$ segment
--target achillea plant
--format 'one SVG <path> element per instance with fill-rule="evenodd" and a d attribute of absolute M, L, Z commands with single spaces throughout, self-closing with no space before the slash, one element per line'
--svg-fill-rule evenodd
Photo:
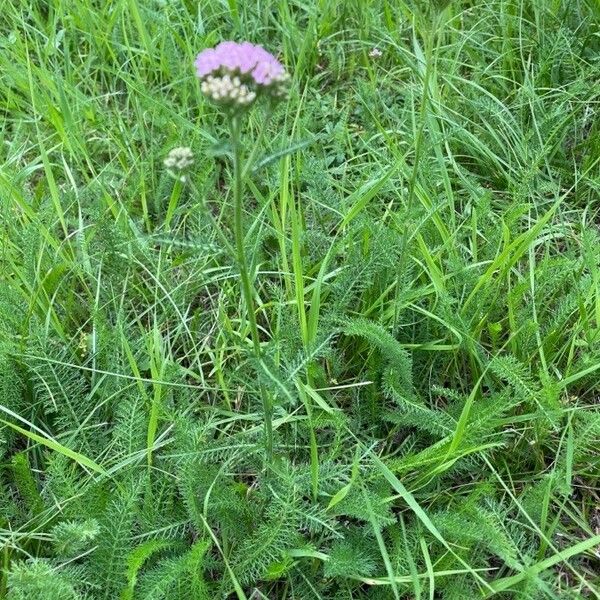
<path fill-rule="evenodd" d="M 283 66 L 275 57 L 260 46 L 245 42 L 224 41 L 214 48 L 207 49 L 198 54 L 195 63 L 197 74 L 201 82 L 201 91 L 209 99 L 224 109 L 229 122 L 233 158 L 234 176 L 233 180 L 235 256 L 240 274 L 242 296 L 245 304 L 255 358 L 260 360 L 262 353 L 256 317 L 256 309 L 254 299 L 254 287 L 244 249 L 243 206 L 244 177 L 253 163 L 263 133 L 269 118 L 263 120 L 263 128 L 251 154 L 245 162 L 242 157 L 241 134 L 241 120 L 247 109 L 260 99 L 268 101 L 268 117 L 272 112 L 274 105 L 287 97 L 289 75 Z M 261 383 L 261 392 L 264 416 L 266 464 L 270 464 L 273 451 L 272 415 L 273 410 L 272 399 L 267 389 Z"/>
<path fill-rule="evenodd" d="M 598 125 L 600 40 L 594 2 L 484 2 L 469 12 L 467 3 L 413 2 L 410 20 L 388 0 L 287 2 L 275 24 L 269 2 L 231 2 L 227 12 L 220 2 L 187 2 L 158 11 L 151 2 L 72 2 L 74 10 L 47 10 L 61 3 L 3 3 L 2 49 L 0 197 L 0 600 L 310 600 L 600 599 L 600 513 L 597 508 L 600 479 L 600 269 Z M 281 100 L 289 83 L 281 62 L 250 44 L 228 44 L 209 50 L 196 68 L 187 44 L 205 33 L 218 41 L 231 28 L 280 35 L 303 92 Z M 215 165 L 206 149 L 207 129 L 225 127 L 226 142 L 213 149 L 232 165 Z M 264 125 L 276 105 L 281 127 Z M 266 386 L 264 419 L 258 382 Z"/>

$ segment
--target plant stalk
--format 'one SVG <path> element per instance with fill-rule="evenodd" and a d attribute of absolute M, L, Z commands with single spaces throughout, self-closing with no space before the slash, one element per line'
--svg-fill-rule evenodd
<path fill-rule="evenodd" d="M 234 213 L 234 230 L 236 257 L 238 266 L 240 272 L 241 290 L 247 314 L 254 354 L 257 361 L 261 361 L 262 353 L 256 317 L 256 309 L 254 299 L 254 287 L 250 275 L 244 247 L 243 214 L 243 191 L 244 171 L 240 139 L 240 121 L 238 116 L 233 116 L 230 121 L 231 140 L 233 153 L 233 164 L 234 172 L 233 191 Z M 260 390 L 263 407 L 265 438 L 265 461 L 268 468 L 272 464 L 273 440 L 272 417 L 273 409 L 271 399 L 264 385 L 260 382 Z"/>

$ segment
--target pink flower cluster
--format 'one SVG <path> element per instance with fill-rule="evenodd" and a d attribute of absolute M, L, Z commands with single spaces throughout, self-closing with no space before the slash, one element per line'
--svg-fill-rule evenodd
<path fill-rule="evenodd" d="M 205 95 L 221 104 L 246 105 L 253 101 L 257 93 L 263 91 L 272 97 L 278 99 L 285 97 L 287 91 L 286 84 L 289 78 L 282 64 L 271 54 L 260 46 L 247 42 L 223 41 L 214 48 L 207 49 L 198 54 L 195 63 L 198 77 L 202 80 L 202 90 Z"/>

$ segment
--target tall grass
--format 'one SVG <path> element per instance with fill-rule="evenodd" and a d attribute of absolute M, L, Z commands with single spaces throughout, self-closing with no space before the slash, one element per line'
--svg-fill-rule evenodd
<path fill-rule="evenodd" d="M 359 598 L 600 598 L 600 523 L 599 494 L 600 256 L 598 226 L 600 190 L 600 9 L 595 0 L 430 0 L 276 0 L 196 2 L 58 0 L 0 3 L 0 222 L 0 599 Z M 201 97 L 191 64 L 197 51 L 229 38 L 252 40 L 277 53 L 293 75 L 292 97 L 270 119 L 253 110 L 241 135 L 244 156 L 252 155 L 253 171 L 237 169 L 243 203 L 235 210 L 227 122 Z M 169 176 L 161 161 L 174 146 L 191 146 L 197 159 L 185 185 Z M 239 294 L 239 264 L 229 251 L 237 233 L 252 286 L 250 302 Z M 264 443 L 265 412 L 272 427 L 267 450 Z"/>

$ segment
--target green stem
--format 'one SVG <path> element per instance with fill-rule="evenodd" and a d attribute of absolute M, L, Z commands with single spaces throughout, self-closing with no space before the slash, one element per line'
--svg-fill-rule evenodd
<path fill-rule="evenodd" d="M 242 171 L 242 178 L 245 179 L 254 165 L 258 151 L 259 151 L 260 147 L 273 113 L 273 109 L 270 105 L 262 122 L 260 130 L 254 145 L 246 161 L 246 163 Z"/>
<path fill-rule="evenodd" d="M 233 116 L 230 122 L 231 138 L 233 153 L 234 179 L 233 186 L 234 216 L 234 230 L 236 257 L 240 274 L 241 288 L 247 314 L 255 359 L 260 361 L 262 354 L 256 317 L 256 312 L 254 300 L 254 290 L 250 275 L 244 247 L 243 216 L 243 187 L 244 169 L 242 163 L 240 136 L 240 122 L 238 116 Z M 273 445 L 272 420 L 272 406 L 271 399 L 264 385 L 260 383 L 260 391 L 263 405 L 265 437 L 266 463 L 268 467 L 272 463 Z"/>

